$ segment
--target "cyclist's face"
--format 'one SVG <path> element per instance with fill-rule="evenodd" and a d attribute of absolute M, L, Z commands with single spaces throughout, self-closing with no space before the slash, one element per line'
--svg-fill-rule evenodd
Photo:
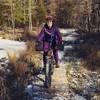
<path fill-rule="evenodd" d="M 49 28 L 51 28 L 53 24 L 52 20 L 50 20 L 46 22 L 48 23 L 47 24 Z"/>

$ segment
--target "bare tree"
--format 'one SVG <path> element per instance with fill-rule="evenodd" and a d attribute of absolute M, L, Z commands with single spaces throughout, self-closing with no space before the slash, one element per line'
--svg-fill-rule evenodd
<path fill-rule="evenodd" d="M 15 32 L 15 25 L 14 12 L 14 4 L 13 0 L 10 0 L 11 12 L 11 19 L 12 23 L 13 35 Z"/>
<path fill-rule="evenodd" d="M 32 8 L 32 0 L 29 0 L 29 32 L 32 32 L 32 10 L 31 12 Z"/>

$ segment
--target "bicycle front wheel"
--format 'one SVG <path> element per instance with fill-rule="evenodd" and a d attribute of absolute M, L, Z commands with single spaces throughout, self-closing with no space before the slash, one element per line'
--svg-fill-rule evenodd
<path fill-rule="evenodd" d="M 46 66 L 45 73 L 45 81 L 44 86 L 47 88 L 51 87 L 51 65 L 49 61 Z"/>

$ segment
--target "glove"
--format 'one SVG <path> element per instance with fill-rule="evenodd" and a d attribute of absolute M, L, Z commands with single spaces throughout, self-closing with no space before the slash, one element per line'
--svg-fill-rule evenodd
<path fill-rule="evenodd" d="M 43 49 L 43 43 L 39 41 L 36 41 L 35 45 L 35 49 L 38 51 L 42 51 Z"/>
<path fill-rule="evenodd" d="M 63 41 L 59 42 L 58 47 L 58 49 L 62 51 L 64 48 L 63 46 L 63 42 L 61 42 Z"/>

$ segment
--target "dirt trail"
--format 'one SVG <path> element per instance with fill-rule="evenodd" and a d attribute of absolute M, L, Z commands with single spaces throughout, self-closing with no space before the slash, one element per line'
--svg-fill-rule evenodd
<path fill-rule="evenodd" d="M 65 66 L 66 67 L 64 64 L 60 64 L 60 68 L 56 68 L 54 69 L 54 73 L 52 77 L 52 86 L 55 86 L 63 84 L 67 84 L 66 70 Z"/>
<path fill-rule="evenodd" d="M 33 100 L 68 100 L 67 96 L 68 98 L 68 92 L 69 90 L 67 84 L 66 70 L 65 66 L 66 67 L 64 64 L 60 64 L 60 68 L 56 68 L 55 67 L 54 72 L 52 76 L 52 83 L 51 88 L 47 89 L 43 87 L 43 83 L 41 82 L 37 82 L 35 83 L 39 85 L 35 85 L 33 91 L 34 89 L 33 93 L 33 97 L 34 95 Z"/>

